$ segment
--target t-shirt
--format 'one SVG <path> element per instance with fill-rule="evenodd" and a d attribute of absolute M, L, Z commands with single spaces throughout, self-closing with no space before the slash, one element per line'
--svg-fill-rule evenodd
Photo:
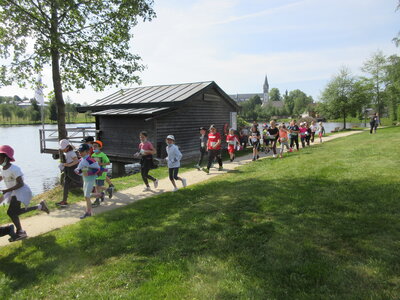
<path fill-rule="evenodd" d="M 292 125 L 294 126 L 290 126 L 289 129 L 293 131 L 299 131 L 299 129 L 298 125 Z M 292 136 L 294 137 L 298 135 L 298 133 L 296 132 L 291 132 L 291 136 Z"/>
<path fill-rule="evenodd" d="M 229 134 L 226 139 L 226 140 L 228 144 L 228 145 L 232 145 L 235 146 L 238 140 L 238 137 L 235 135 L 231 135 Z"/>
<path fill-rule="evenodd" d="M 76 151 L 71 150 L 71 151 L 66 152 L 68 153 L 64 153 L 66 161 L 67 164 L 68 162 L 68 164 L 73 162 L 74 158 L 77 158 L 77 156 L 75 152 Z"/>
<path fill-rule="evenodd" d="M 205 135 L 200 135 L 200 146 L 201 148 L 205 148 L 207 144 L 207 136 Z"/>
<path fill-rule="evenodd" d="M 306 136 L 307 128 L 303 127 L 300 127 L 300 135 L 301 137 L 305 137 Z"/>
<path fill-rule="evenodd" d="M 280 129 L 279 131 L 279 135 L 281 139 L 281 141 L 287 141 L 288 139 L 288 134 L 286 130 Z"/>
<path fill-rule="evenodd" d="M 110 161 L 106 154 L 103 152 L 99 152 L 101 153 L 93 153 L 91 157 L 99 163 L 101 169 L 101 170 L 98 177 L 96 178 L 99 180 L 105 180 L 107 175 L 107 170 L 106 166 L 104 166 L 100 165 L 102 163 L 110 163 Z"/>
<path fill-rule="evenodd" d="M 255 143 L 259 141 L 257 137 L 260 137 L 260 132 L 258 130 L 255 132 L 251 132 L 250 139 L 252 143 Z"/>
<path fill-rule="evenodd" d="M 17 183 L 16 179 L 19 177 L 23 178 L 23 174 L 21 170 L 18 166 L 12 164 L 6 171 L 2 167 L 1 170 L 1 175 L 3 178 L 4 183 L 8 190 L 8 188 L 10 188 L 14 187 Z M 17 200 L 25 204 L 25 206 L 28 206 L 32 197 L 32 193 L 29 187 L 29 186 L 24 183 L 23 187 L 20 188 L 7 193 L 4 196 L 7 201 L 9 201 L 10 200 L 12 196 L 16 196 Z"/>
<path fill-rule="evenodd" d="M 271 128 L 268 128 L 267 130 L 270 135 L 270 139 L 276 139 L 277 137 L 278 136 L 274 136 L 279 133 L 279 129 L 277 127 L 273 128 L 269 127 Z"/>
<path fill-rule="evenodd" d="M 318 127 L 316 125 L 312 125 L 310 126 L 311 132 L 316 132 Z"/>
<path fill-rule="evenodd" d="M 142 155 L 144 153 L 142 153 L 143 151 L 141 150 L 148 151 L 152 150 L 154 149 L 152 143 L 148 141 L 144 142 L 143 144 L 143 142 L 139 144 L 139 150 Z"/>
<path fill-rule="evenodd" d="M 211 150 L 220 150 L 221 148 L 221 142 L 216 148 L 215 146 L 220 139 L 221 141 L 221 138 L 220 133 L 216 132 L 218 133 L 209 133 L 208 136 L 208 149 Z"/>

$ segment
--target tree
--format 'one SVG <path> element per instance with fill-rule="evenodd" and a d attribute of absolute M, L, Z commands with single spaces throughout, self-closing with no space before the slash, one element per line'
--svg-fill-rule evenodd
<path fill-rule="evenodd" d="M 35 99 L 31 99 L 31 103 L 32 105 L 30 109 L 30 113 L 29 114 L 31 118 L 31 122 L 32 121 L 36 122 L 41 120 L 41 110 L 39 106 L 38 105 L 37 101 Z"/>
<path fill-rule="evenodd" d="M 390 116 L 393 121 L 398 120 L 400 117 L 397 112 L 398 110 L 397 108 L 399 104 L 400 94 L 400 57 L 396 55 L 392 55 L 387 58 L 385 83 L 386 85 L 386 93 L 389 104 L 389 108 Z"/>
<path fill-rule="evenodd" d="M 353 100 L 352 95 L 353 97 L 355 79 L 348 68 L 342 67 L 337 75 L 332 78 L 328 83 L 323 92 L 321 97 L 324 104 L 322 106 L 325 112 L 331 115 L 341 115 L 343 118 L 343 128 L 346 129 L 346 118 L 348 114 L 353 112 L 358 109 Z"/>
<path fill-rule="evenodd" d="M 52 121 L 57 121 L 58 117 L 57 111 L 57 107 L 56 104 L 55 99 L 52 99 L 49 103 L 49 108 L 48 106 L 49 114 L 49 119 Z"/>
<path fill-rule="evenodd" d="M 306 110 L 308 105 L 314 102 L 311 96 L 307 96 L 304 92 L 298 89 L 292 91 L 291 91 L 290 90 L 289 96 L 290 97 L 293 104 L 292 114 L 295 115 L 301 115 Z"/>
<path fill-rule="evenodd" d="M 377 51 L 379 52 L 374 53 L 370 59 L 366 61 L 361 69 L 364 72 L 371 76 L 365 79 L 370 81 L 374 87 L 373 99 L 373 103 L 374 103 L 378 112 L 379 117 L 383 117 L 382 116 L 383 109 L 385 105 L 384 93 L 385 87 L 386 58 L 381 51 Z"/>
<path fill-rule="evenodd" d="M 150 21 L 155 15 L 152 6 L 152 0 L 23 0 L 0 0 L 0 58 L 11 59 L 12 64 L 0 66 L 0 83 L 7 85 L 17 82 L 21 85 L 34 82 L 37 75 L 46 65 L 51 65 L 54 95 L 57 103 L 59 140 L 66 137 L 65 122 L 65 105 L 62 92 L 74 89 L 83 89 L 88 83 L 96 90 L 103 90 L 106 86 L 113 85 L 139 83 L 139 78 L 135 72 L 143 70 L 143 66 L 138 63 L 140 57 L 130 52 L 129 43 L 132 36 L 131 30 L 137 23 L 139 18 Z"/>
<path fill-rule="evenodd" d="M 270 101 L 280 101 L 282 100 L 279 89 L 277 88 L 272 88 L 269 93 L 269 97 Z"/>

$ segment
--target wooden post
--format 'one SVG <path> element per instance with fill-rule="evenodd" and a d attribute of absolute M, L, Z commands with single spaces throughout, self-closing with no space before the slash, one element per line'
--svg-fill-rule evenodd
<path fill-rule="evenodd" d="M 113 178 L 118 177 L 124 176 L 126 175 L 125 170 L 125 164 L 120 162 L 112 162 L 112 176 Z"/>

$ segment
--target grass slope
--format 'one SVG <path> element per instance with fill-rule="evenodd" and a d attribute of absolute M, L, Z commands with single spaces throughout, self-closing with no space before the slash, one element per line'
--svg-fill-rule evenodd
<path fill-rule="evenodd" d="M 400 128 L 387 128 L 374 135 L 363 133 L 306 149 L 280 160 L 268 159 L 249 164 L 233 172 L 175 193 L 165 193 L 108 213 L 102 214 L 57 231 L 2 248 L 0 254 L 0 298 L 15 299 L 35 298 L 58 299 L 82 298 L 87 299 L 225 299 L 400 299 L 400 213 L 398 172 L 399 168 L 399 150 L 395 147 L 400 137 Z"/>

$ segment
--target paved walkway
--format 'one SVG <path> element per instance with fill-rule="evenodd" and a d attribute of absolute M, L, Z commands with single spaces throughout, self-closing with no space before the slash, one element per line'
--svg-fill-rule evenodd
<path fill-rule="evenodd" d="M 29 237 L 33 237 L 80 221 L 79 217 L 84 213 L 86 205 L 85 201 L 70 205 L 69 208 L 51 211 L 49 215 L 45 213 L 20 220 L 25 231 L 26 230 Z M 93 209 L 94 215 L 102 213 L 120 207 L 124 206 L 142 199 L 166 192 L 171 192 L 173 187 L 168 178 L 159 179 L 159 184 L 158 188 L 147 192 L 143 192 L 144 185 L 141 185 L 117 192 L 115 192 L 113 197 L 110 201 L 106 196 L 106 201 L 99 207 Z M 226 173 L 235 169 L 239 166 L 250 163 L 252 158 L 252 154 L 236 158 L 234 162 L 224 162 L 224 170 L 222 171 L 212 168 L 207 176 L 206 172 L 195 170 L 186 172 L 178 175 L 187 179 L 188 185 L 192 185 L 197 183 L 202 182 L 219 175 Z M 324 143 L 337 138 L 343 137 L 362 132 L 363 131 L 350 131 L 348 132 L 340 133 L 327 137 L 322 138 Z M 10 236 L 0 237 L 0 247 L 9 244 L 8 237 Z M 267 155 L 262 154 L 261 160 L 272 155 L 272 154 Z M 177 181 L 178 188 L 182 184 Z M 319 139 L 317 139 L 315 144 L 319 144 Z"/>

